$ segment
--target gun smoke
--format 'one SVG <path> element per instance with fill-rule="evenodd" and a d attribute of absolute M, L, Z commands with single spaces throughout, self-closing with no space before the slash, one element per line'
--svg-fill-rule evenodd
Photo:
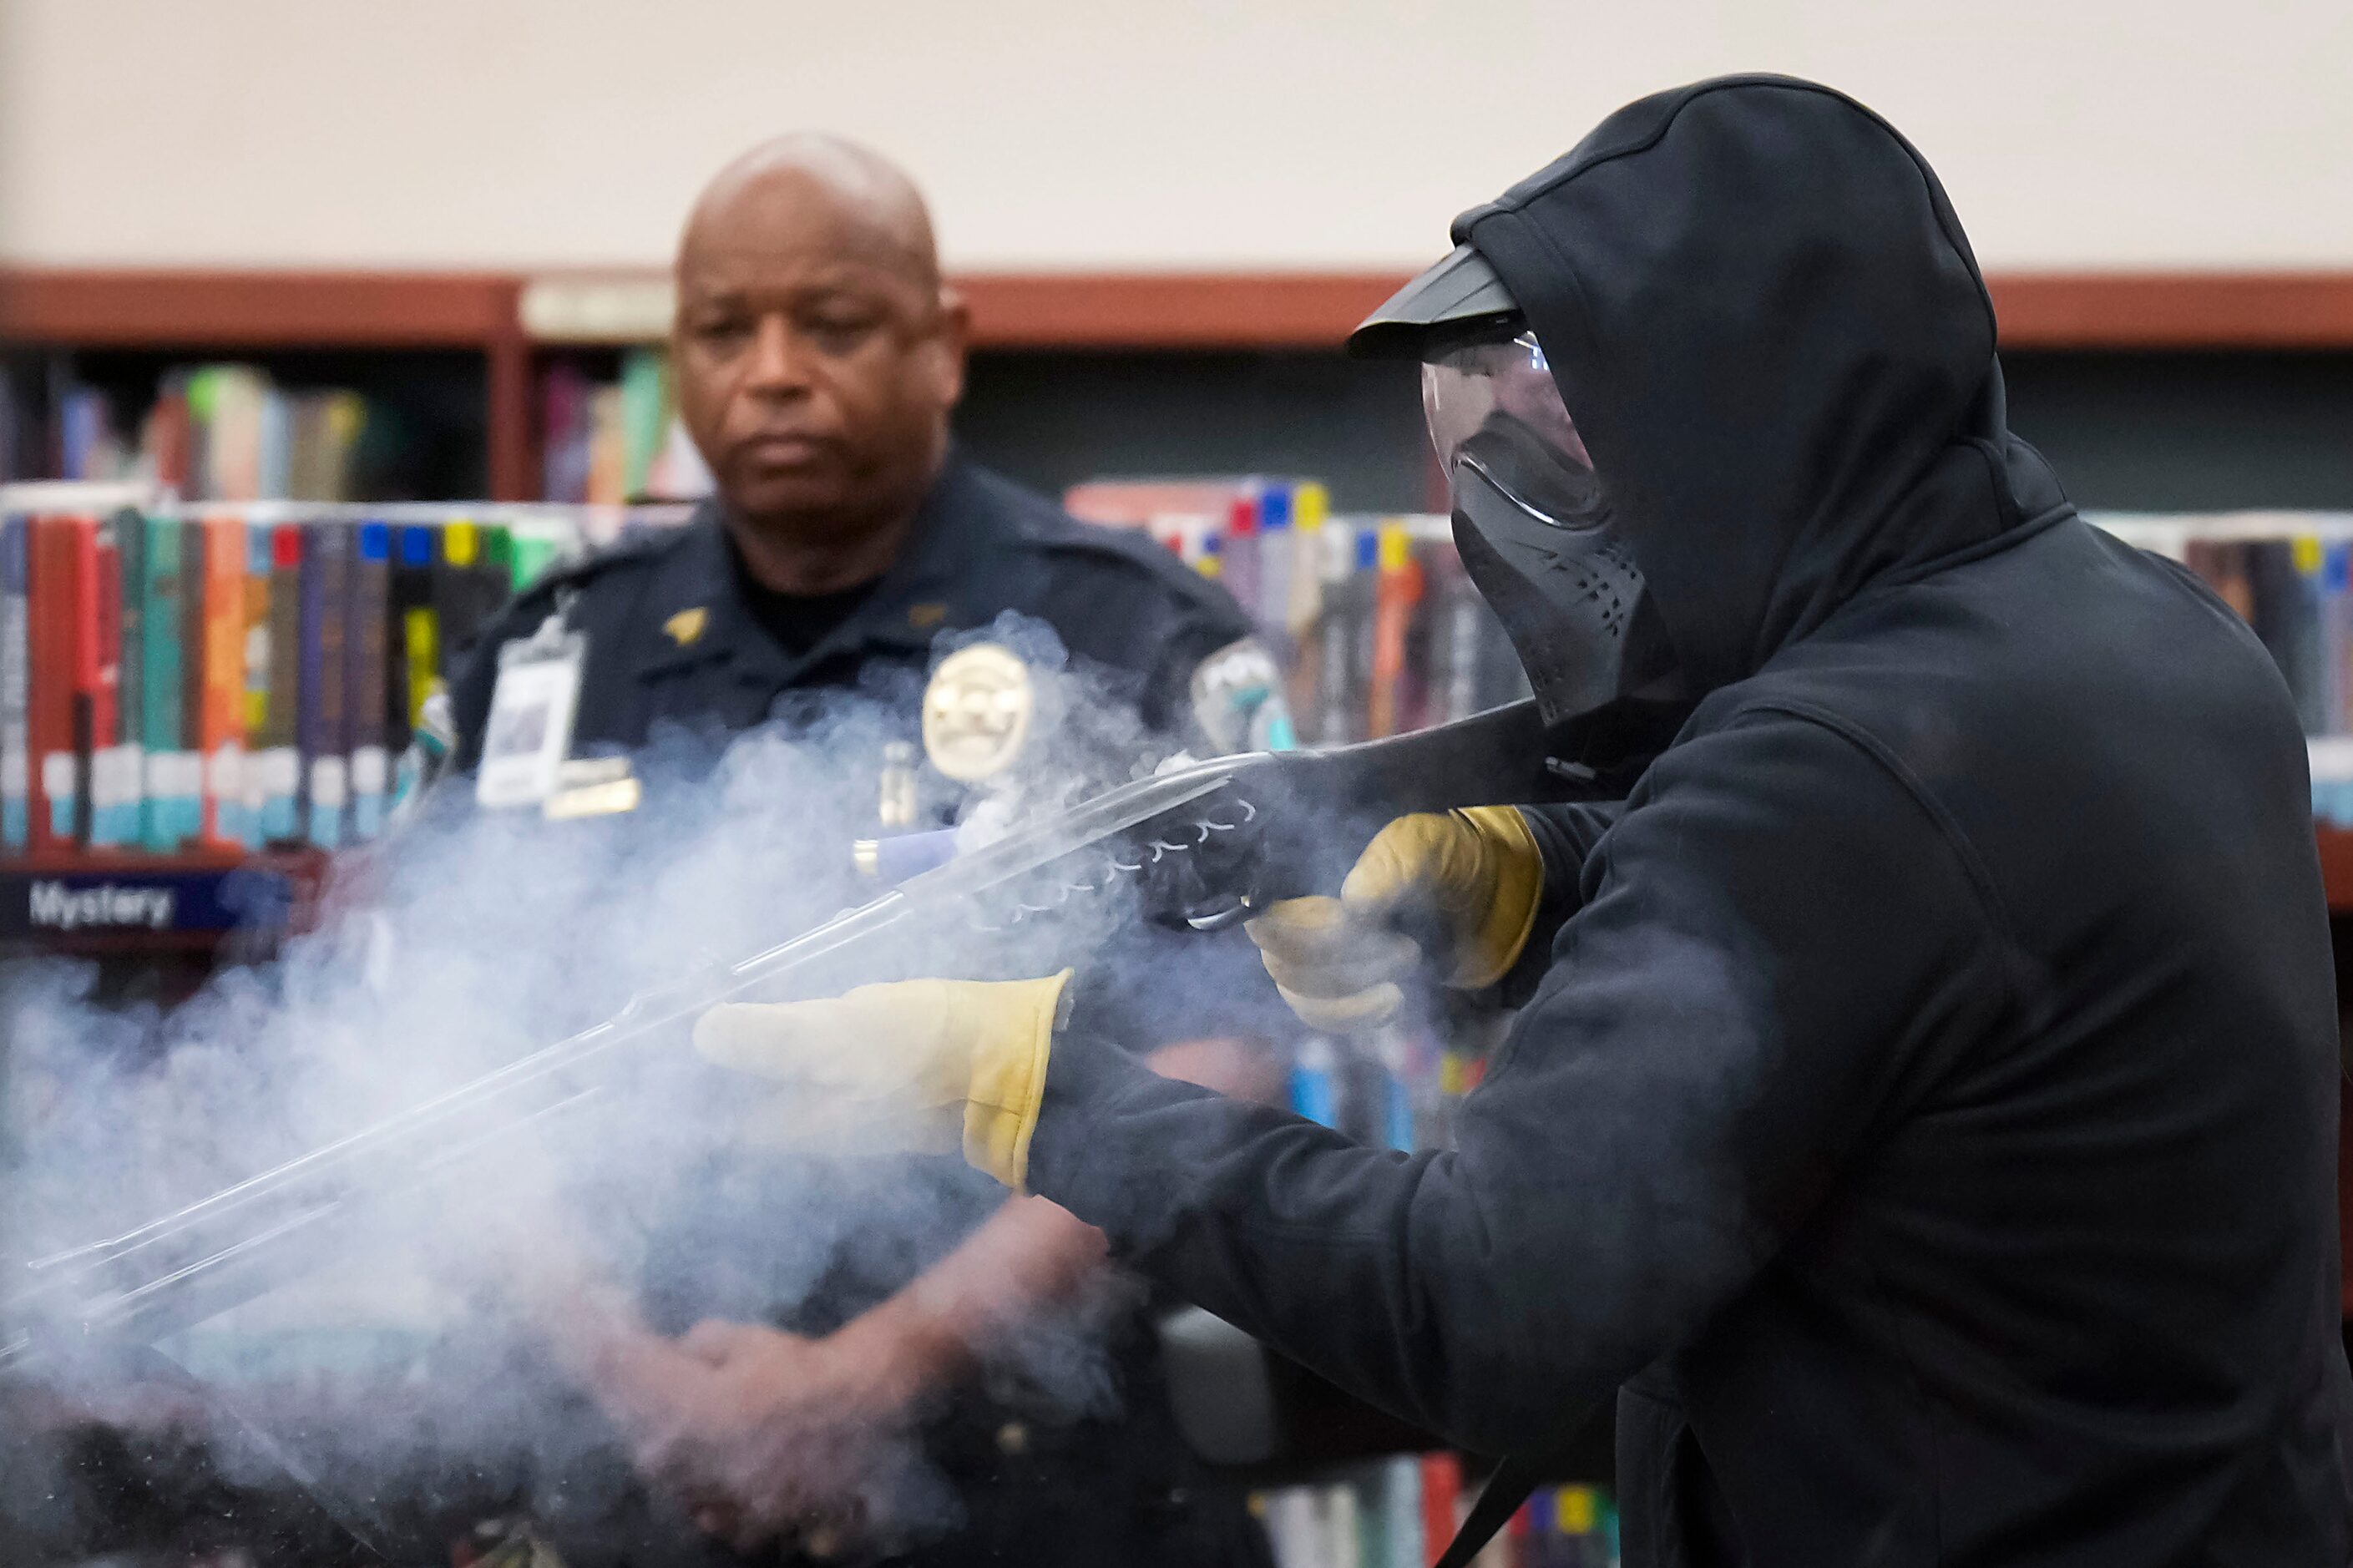
<path fill-rule="evenodd" d="M 323 922 L 264 965 L 224 971 L 179 1008 L 100 1006 L 89 966 L 49 961 L 19 968 L 0 993 L 16 1164 L 0 1196 L 0 1258 L 30 1258 L 110 1237 L 474 1079 L 621 1009 L 628 998 L 770 946 L 879 891 L 852 869 L 850 840 L 871 832 L 883 745 L 905 738 L 915 693 L 884 682 L 847 694 L 788 698 L 769 724 L 725 742 L 678 732 L 659 737 L 636 761 L 648 805 L 625 816 L 553 824 L 532 815 L 430 809 L 335 881 Z M 615 1052 L 597 1103 L 544 1128 L 522 1127 L 467 1155 L 459 1176 L 410 1193 L 328 1266 L 165 1341 L 159 1349 L 221 1395 L 275 1456 L 238 1479 L 261 1484 L 290 1448 L 343 1493 L 381 1499 L 407 1487 L 421 1511 L 555 1495 L 575 1521 L 618 1516 L 638 1486 L 589 1399 L 557 1372 L 512 1299 L 515 1280 L 588 1269 L 623 1287 L 656 1328 L 676 1334 L 702 1318 L 780 1321 L 813 1332 L 948 1250 L 1003 1194 L 957 1163 L 778 1145 L 776 1092 L 696 1060 L 682 1035 Z M 974 838 L 1148 771 L 1157 759 L 1122 691 L 1067 665 L 1050 631 L 1008 617 L 982 634 L 1024 658 L 1039 698 L 1036 733 L 1013 772 L 962 809 Z M 1187 988 L 1158 943 L 1153 973 L 1102 973 L 1107 939 L 1136 918 L 1117 888 L 1008 930 L 923 935 L 796 982 L 797 994 L 912 974 L 1028 976 L 1098 954 L 1091 978 L 1134 1001 Z M 1102 1332 L 1135 1294 L 1113 1285 L 992 1349 L 984 1384 L 1042 1421 L 1105 1414 L 1116 1399 Z M 912 1449 L 887 1463 L 881 1510 L 915 1535 L 953 1523 L 955 1501 Z M 107 1410 L 124 1363 L 38 1359 L 27 1377 L 87 1409 Z M 0 1509 L 63 1479 L 12 1457 Z M 0 1450 L 13 1415 L 28 1407 L 0 1387 Z M 254 1449 L 223 1440 L 221 1463 Z"/>

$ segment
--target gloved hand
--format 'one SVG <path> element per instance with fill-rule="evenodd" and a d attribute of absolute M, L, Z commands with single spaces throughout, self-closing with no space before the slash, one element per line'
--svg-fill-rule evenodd
<path fill-rule="evenodd" d="M 1377 1026 L 1395 1013 L 1403 999 L 1400 984 L 1430 956 L 1444 966 L 1447 984 L 1472 990 L 1496 982 L 1515 963 L 1534 927 L 1545 879 L 1541 852 L 1525 817 L 1515 808 L 1485 806 L 1397 817 L 1376 836 L 1344 881 L 1339 898 L 1310 897 L 1279 902 L 1246 926 L 1285 1001 L 1311 1028 L 1339 1034 Z M 1413 926 L 1433 936 L 1439 952 L 1429 956 L 1402 926 Z"/>
<path fill-rule="evenodd" d="M 793 1084 L 825 1099 L 820 1113 L 837 1131 L 854 1133 L 870 1148 L 886 1144 L 944 1151 L 960 1140 L 967 1162 L 1013 1188 L 1023 1184 L 1030 1139 L 1038 1120 L 1057 1014 L 1071 971 L 1028 982 L 978 982 L 930 979 L 861 986 L 836 998 L 785 1004 L 729 1004 L 712 1008 L 697 1021 L 693 1037 L 699 1052 L 717 1065 Z"/>

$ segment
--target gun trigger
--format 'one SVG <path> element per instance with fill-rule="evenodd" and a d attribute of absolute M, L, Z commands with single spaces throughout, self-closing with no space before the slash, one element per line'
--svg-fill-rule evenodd
<path fill-rule="evenodd" d="M 1247 901 L 1238 897 L 1229 897 L 1223 903 L 1201 912 L 1187 912 L 1185 917 L 1186 924 L 1195 931 L 1210 932 L 1224 930 L 1250 916 L 1251 910 Z"/>

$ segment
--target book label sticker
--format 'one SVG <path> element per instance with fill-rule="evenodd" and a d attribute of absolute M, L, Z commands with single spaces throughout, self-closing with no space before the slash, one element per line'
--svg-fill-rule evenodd
<path fill-rule="evenodd" d="M 73 837 L 75 803 L 79 786 L 79 771 L 77 756 L 69 751 L 45 753 L 41 761 L 42 793 L 48 805 L 51 834 L 63 839 Z"/>
<path fill-rule="evenodd" d="M 371 839 L 382 831 L 389 764 L 386 750 L 381 746 L 361 746 L 353 751 L 350 760 L 352 794 L 351 835 L 357 839 Z"/>
<path fill-rule="evenodd" d="M 310 769 L 308 808 L 308 839 L 316 847 L 327 849 L 339 848 L 345 840 L 344 809 L 347 800 L 347 777 L 345 758 L 332 755 L 313 758 Z"/>
<path fill-rule="evenodd" d="M 388 760 L 385 749 L 380 746 L 362 746 L 353 751 L 351 760 L 352 786 L 354 795 L 382 795 L 385 790 L 388 773 Z"/>
<path fill-rule="evenodd" d="M 296 748 L 270 747 L 255 754 L 250 771 L 255 786 L 248 792 L 256 818 L 252 831 L 263 843 L 290 839 L 297 832 L 297 810 L 301 772 L 300 755 Z"/>
<path fill-rule="evenodd" d="M 227 844 L 250 845 L 246 794 L 248 771 L 241 742 L 223 741 L 206 759 L 206 795 L 212 807 L 214 837 Z"/>

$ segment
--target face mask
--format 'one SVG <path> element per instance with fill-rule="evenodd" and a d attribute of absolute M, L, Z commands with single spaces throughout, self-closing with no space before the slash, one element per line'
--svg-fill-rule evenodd
<path fill-rule="evenodd" d="M 1614 524 L 1607 495 L 1536 339 L 1525 333 L 1452 349 L 1424 362 L 1422 395 L 1432 439 L 1451 484 L 1453 533 L 1468 576 L 1498 616 L 1531 681 L 1548 733 L 1566 762 L 1601 772 L 1633 751 L 1662 742 L 1660 728 L 1672 720 L 1673 654 L 1637 564 Z"/>

